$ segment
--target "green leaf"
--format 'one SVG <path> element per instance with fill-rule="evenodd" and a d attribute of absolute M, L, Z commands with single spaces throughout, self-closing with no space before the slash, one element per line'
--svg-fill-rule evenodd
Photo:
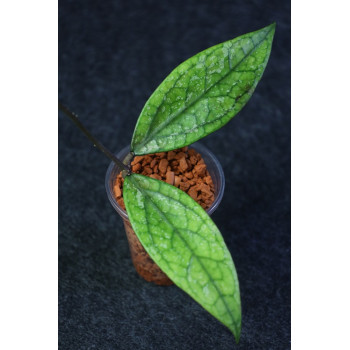
<path fill-rule="evenodd" d="M 182 289 L 233 332 L 237 342 L 240 336 L 241 324 L 241 312 L 239 286 L 236 270 L 230 254 L 218 229 L 204 209 L 184 192 L 173 186 L 161 181 L 137 174 L 133 174 L 126 177 L 124 182 L 123 193 L 125 204 L 130 221 L 135 232 L 145 249 L 151 257 L 176 285 Z"/>
<path fill-rule="evenodd" d="M 132 151 L 137 155 L 166 151 L 189 145 L 222 127 L 239 112 L 251 97 L 263 73 L 269 59 L 275 28 L 275 23 L 262 29 L 239 37 L 204 50 L 181 64 L 164 80 L 151 96 L 143 108 L 135 128 L 131 145 Z"/>

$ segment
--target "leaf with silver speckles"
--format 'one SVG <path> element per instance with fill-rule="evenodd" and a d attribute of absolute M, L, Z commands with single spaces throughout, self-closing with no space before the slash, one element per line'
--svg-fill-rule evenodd
<path fill-rule="evenodd" d="M 222 127 L 238 113 L 249 100 L 261 78 L 268 61 L 270 53 L 275 30 L 275 23 L 254 32 L 246 34 L 207 49 L 190 58 L 174 69 L 155 91 L 146 103 L 141 113 L 135 128 L 131 145 L 132 151 L 137 155 L 166 151 L 189 145 Z"/>
<path fill-rule="evenodd" d="M 150 256 L 175 284 L 187 293 L 210 313 L 230 329 L 238 342 L 241 328 L 241 310 L 239 286 L 238 279 L 234 264 L 220 232 L 204 209 L 188 195 L 179 189 L 164 182 L 137 174 L 131 174 L 125 178 L 123 194 L 127 212 L 132 226 L 143 246 Z"/>

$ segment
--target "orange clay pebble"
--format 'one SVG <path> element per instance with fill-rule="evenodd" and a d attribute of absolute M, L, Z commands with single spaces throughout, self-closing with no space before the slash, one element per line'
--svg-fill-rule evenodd
<path fill-rule="evenodd" d="M 190 160 L 189 158 L 191 164 L 194 165 L 196 164 L 198 160 L 197 159 L 195 156 L 190 156 Z"/>
<path fill-rule="evenodd" d="M 212 182 L 211 175 L 210 177 L 209 175 L 204 178 L 205 183 L 209 185 L 213 183 Z"/>
<path fill-rule="evenodd" d="M 167 157 L 168 161 L 176 159 L 175 158 L 176 154 L 177 153 L 173 151 L 169 151 L 167 155 Z"/>
<path fill-rule="evenodd" d="M 160 175 L 156 174 L 151 174 L 150 177 L 158 180 L 162 180 L 162 177 Z"/>
<path fill-rule="evenodd" d="M 171 185 L 175 184 L 174 183 L 174 172 L 168 171 L 166 174 L 166 182 Z"/>
<path fill-rule="evenodd" d="M 132 166 L 132 171 L 137 173 L 141 168 L 141 166 L 142 168 L 141 163 L 136 163 L 136 164 Z"/>
<path fill-rule="evenodd" d="M 119 197 L 121 198 L 117 199 L 117 202 L 121 208 L 122 207 L 125 211 L 125 208 L 126 210 L 124 202 L 123 197 Z"/>
<path fill-rule="evenodd" d="M 122 196 L 122 192 L 120 186 L 116 185 L 114 187 L 114 191 L 116 198 L 120 198 Z"/>
<path fill-rule="evenodd" d="M 144 166 L 150 164 L 150 163 L 152 160 L 152 158 L 148 155 L 146 155 L 142 162 L 142 166 Z"/>
<path fill-rule="evenodd" d="M 143 160 L 143 156 L 135 156 L 131 164 L 133 165 L 138 163 L 142 161 Z"/>
<path fill-rule="evenodd" d="M 187 172 L 184 174 L 186 178 L 191 179 L 193 179 L 193 175 L 194 176 L 192 172 Z"/>
<path fill-rule="evenodd" d="M 153 173 L 153 171 L 149 166 L 145 166 L 147 167 L 144 167 L 143 174 L 145 175 L 149 175 Z"/>
<path fill-rule="evenodd" d="M 161 152 L 159 153 L 155 153 L 155 155 L 161 158 L 167 157 L 166 156 L 166 152 Z"/>
<path fill-rule="evenodd" d="M 183 157 L 179 159 L 179 168 L 184 172 L 188 169 L 188 165 L 186 161 L 185 157 Z"/>
<path fill-rule="evenodd" d="M 187 182 L 180 182 L 180 189 L 186 192 L 190 187 L 190 184 Z"/>
<path fill-rule="evenodd" d="M 206 166 L 203 162 L 202 164 L 199 164 L 195 165 L 194 170 L 198 176 L 203 177 L 205 174 Z"/>
<path fill-rule="evenodd" d="M 189 195 L 195 200 L 197 200 L 197 196 L 198 194 L 197 190 L 193 187 L 191 187 L 188 191 L 188 195 Z"/>
<path fill-rule="evenodd" d="M 178 187 L 179 187 L 179 185 L 181 181 L 180 177 L 179 176 L 175 176 L 174 183 L 175 186 Z"/>
<path fill-rule="evenodd" d="M 202 193 L 204 192 L 205 193 L 209 195 L 212 193 L 209 186 L 203 183 L 201 183 L 199 188 Z"/>
<path fill-rule="evenodd" d="M 155 166 L 157 162 L 157 160 L 158 159 L 154 158 L 153 159 L 150 163 L 150 167 L 153 169 Z"/>
<path fill-rule="evenodd" d="M 197 182 L 193 179 L 188 181 L 191 186 L 194 186 L 196 183 Z"/>
<path fill-rule="evenodd" d="M 182 158 L 186 158 L 186 154 L 184 152 L 180 152 L 176 154 L 175 159 L 180 160 Z"/>
<path fill-rule="evenodd" d="M 161 159 L 161 160 L 158 167 L 160 172 L 164 174 L 166 173 L 168 164 L 168 160 L 164 159 Z"/>
<path fill-rule="evenodd" d="M 187 153 L 188 153 L 189 156 L 193 156 L 197 157 L 197 155 L 200 155 L 193 149 L 188 149 Z"/>

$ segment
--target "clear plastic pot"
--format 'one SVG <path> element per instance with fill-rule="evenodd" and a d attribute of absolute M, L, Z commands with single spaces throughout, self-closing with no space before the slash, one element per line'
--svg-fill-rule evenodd
<path fill-rule="evenodd" d="M 111 162 L 107 170 L 105 181 L 107 195 L 113 207 L 122 218 L 123 220 L 126 233 L 129 244 L 130 251 L 133 263 L 138 274 L 146 280 L 161 285 L 172 285 L 171 281 L 152 260 L 139 241 L 131 225 L 127 214 L 125 210 L 119 206 L 114 195 L 113 190 L 116 179 L 119 172 L 114 162 Z M 197 142 L 188 147 L 195 149 L 202 157 L 212 178 L 214 186 L 214 203 L 207 209 L 207 213 L 210 215 L 216 210 L 221 201 L 224 192 L 225 182 L 224 174 L 221 165 L 215 156 L 204 146 Z M 128 145 L 115 155 L 120 159 L 124 159 L 129 152 L 130 148 Z"/>

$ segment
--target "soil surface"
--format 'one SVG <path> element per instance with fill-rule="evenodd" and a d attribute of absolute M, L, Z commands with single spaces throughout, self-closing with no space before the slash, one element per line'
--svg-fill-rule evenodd
<path fill-rule="evenodd" d="M 180 149 L 141 156 L 135 156 L 131 164 L 133 172 L 166 182 L 184 191 L 200 204 L 204 209 L 208 209 L 212 204 L 214 200 L 214 187 L 212 179 L 208 171 L 205 163 L 200 154 L 193 149 L 186 147 Z M 125 206 L 123 198 L 123 178 L 121 172 L 117 177 L 114 187 L 114 194 L 119 205 L 125 210 Z"/>

